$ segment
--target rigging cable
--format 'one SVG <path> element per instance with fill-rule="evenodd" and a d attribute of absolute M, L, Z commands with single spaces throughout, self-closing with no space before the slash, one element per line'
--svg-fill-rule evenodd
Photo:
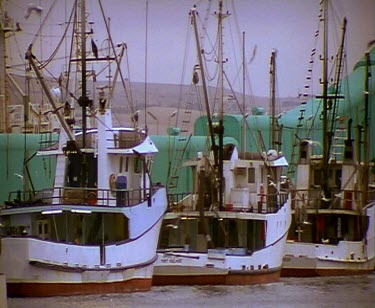
<path fill-rule="evenodd" d="M 50 14 L 54 8 L 57 2 L 57 0 L 54 0 L 45 17 L 42 22 L 40 26 L 31 43 L 31 45 L 34 45 L 37 39 L 40 35 L 46 21 L 49 17 Z M 77 0 L 75 0 L 76 3 Z"/>
<path fill-rule="evenodd" d="M 120 76 L 122 85 L 125 92 L 125 94 L 129 104 L 131 114 L 134 114 L 134 107 L 127 89 L 124 78 L 122 72 L 120 68 L 120 65 L 117 58 L 115 56 L 116 62 L 116 63 Z M 111 45 L 111 47 L 115 55 L 115 51 L 113 41 L 111 36 L 109 32 L 109 29 L 107 21 L 106 21 L 104 17 L 104 22 L 107 32 Z M 102 0 L 98 0 L 98 1 L 103 18 L 104 16 L 105 16 L 103 7 L 101 1 Z"/>
<path fill-rule="evenodd" d="M 59 50 L 62 44 L 65 40 L 66 34 L 70 26 L 70 23 L 72 19 L 72 17 L 76 9 L 76 6 L 74 6 L 74 8 L 71 12 L 71 14 L 69 18 L 69 20 L 66 26 L 63 34 L 60 40 L 55 49 L 50 56 L 39 68 L 41 69 L 48 65 L 54 58 L 57 53 Z M 43 21 L 42 26 L 44 22 L 45 21 Z"/>

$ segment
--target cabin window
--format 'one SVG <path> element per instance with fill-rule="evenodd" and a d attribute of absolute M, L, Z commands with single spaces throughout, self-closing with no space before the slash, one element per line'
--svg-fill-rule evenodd
<path fill-rule="evenodd" d="M 150 159 L 148 160 L 147 161 L 147 168 L 148 172 L 151 172 L 152 164 L 152 160 Z"/>
<path fill-rule="evenodd" d="M 241 167 L 237 167 L 236 169 L 235 167 L 235 171 L 234 169 L 236 175 L 242 176 L 246 176 L 246 168 Z"/>
<path fill-rule="evenodd" d="M 49 221 L 47 220 L 40 220 L 37 222 L 38 228 L 38 237 L 42 239 L 48 239 L 50 237 L 49 232 Z"/>
<path fill-rule="evenodd" d="M 82 155 L 77 153 L 69 153 L 68 156 L 67 176 L 66 181 L 68 187 L 96 187 L 97 179 L 97 161 L 96 157 L 92 154 L 87 154 Z"/>
<path fill-rule="evenodd" d="M 255 183 L 255 168 L 248 168 L 248 183 Z"/>
<path fill-rule="evenodd" d="M 314 185 L 321 185 L 322 181 L 321 170 L 314 170 Z"/>
<path fill-rule="evenodd" d="M 129 170 L 129 157 L 126 157 L 125 164 L 125 172 L 128 172 Z"/>
<path fill-rule="evenodd" d="M 335 184 L 337 187 L 341 187 L 341 183 L 342 171 L 340 170 L 336 170 L 335 177 Z"/>
<path fill-rule="evenodd" d="M 142 163 L 141 159 L 137 157 L 137 158 L 134 159 L 134 173 L 141 173 L 142 167 Z"/>

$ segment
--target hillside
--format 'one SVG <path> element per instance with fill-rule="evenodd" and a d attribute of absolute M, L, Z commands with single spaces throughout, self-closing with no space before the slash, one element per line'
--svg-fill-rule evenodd
<path fill-rule="evenodd" d="M 115 125 L 131 125 L 131 114 L 128 102 L 127 95 L 133 102 L 133 110 L 138 112 L 138 127 L 145 127 L 145 115 L 150 135 L 165 134 L 168 126 L 174 126 L 181 127 L 183 117 L 183 113 L 186 109 L 188 97 L 194 97 L 190 121 L 192 129 L 192 124 L 197 117 L 201 114 L 204 109 L 204 103 L 197 101 L 195 90 L 192 93 L 190 86 L 186 85 L 160 84 L 148 84 L 146 89 L 147 93 L 147 112 L 145 112 L 145 83 L 132 83 L 131 87 L 127 84 L 126 95 L 121 83 L 118 82 L 115 88 L 113 102 L 113 116 Z M 9 86 L 11 95 L 9 111 L 10 121 L 14 129 L 21 126 L 23 120 L 22 109 L 23 111 L 22 97 L 16 90 L 14 86 L 10 82 Z M 42 96 L 42 91 L 37 81 L 31 79 L 29 88 L 30 90 L 30 99 L 34 112 L 34 116 L 51 109 L 46 98 Z M 262 107 L 267 114 L 269 107 L 269 98 L 264 97 L 246 96 L 246 112 L 250 113 L 253 107 Z M 224 108 L 224 113 L 241 114 L 240 109 L 236 101 L 230 93 L 230 91 L 225 91 Z M 277 113 L 294 108 L 298 103 L 298 98 L 278 98 L 276 107 Z M 94 85 L 89 85 L 88 89 L 103 87 L 105 83 L 101 82 Z M 25 84 L 24 80 L 20 76 L 14 79 L 21 85 Z M 235 95 L 242 106 L 242 94 L 235 93 Z M 217 112 L 217 103 L 211 107 L 211 112 Z M 210 96 L 215 97 L 214 89 L 210 89 Z M 52 82 L 51 87 L 58 86 Z M 179 112 L 172 116 L 177 109 Z M 34 119 L 34 123 L 38 122 Z"/>

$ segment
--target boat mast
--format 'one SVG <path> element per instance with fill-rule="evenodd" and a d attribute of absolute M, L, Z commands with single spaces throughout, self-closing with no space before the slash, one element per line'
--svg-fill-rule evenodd
<path fill-rule="evenodd" d="M 223 140 L 224 132 L 224 127 L 223 123 L 224 119 L 224 110 L 223 106 L 224 94 L 224 70 L 223 47 L 223 19 L 229 15 L 227 14 L 223 14 L 223 1 L 221 0 L 219 1 L 218 24 L 218 56 L 219 72 L 219 76 L 218 85 L 220 90 L 218 119 L 219 121 L 217 131 L 219 143 L 218 146 L 219 147 L 218 152 L 219 159 L 218 170 L 218 174 L 219 202 L 219 209 L 223 208 L 223 183 L 224 179 L 223 174 L 223 150 L 224 144 Z"/>
<path fill-rule="evenodd" d="M 276 51 L 272 50 L 270 62 L 270 74 L 271 96 L 270 102 L 271 108 L 271 128 L 270 135 L 271 133 L 270 144 L 270 148 L 272 149 L 276 149 L 276 143 L 277 145 L 276 138 L 276 127 L 275 106 L 275 85 L 276 65 Z"/>
<path fill-rule="evenodd" d="M 242 149 L 243 155 L 245 158 L 246 148 L 246 131 L 247 127 L 246 122 L 246 102 L 245 104 L 246 98 L 246 94 L 245 85 L 246 79 L 245 50 L 245 31 L 243 31 L 242 34 L 242 67 L 243 65 L 242 74 L 242 83 L 243 81 L 242 90 L 243 90 L 242 95 L 243 104 L 242 108 L 243 122 L 243 127 L 242 132 L 243 136 L 242 143 Z"/>
<path fill-rule="evenodd" d="M 364 91 L 365 98 L 364 103 L 365 101 L 365 111 L 363 127 L 364 131 L 363 146 L 364 153 L 363 176 L 362 175 L 363 183 L 362 182 L 363 190 L 363 206 L 366 206 L 368 197 L 368 188 L 369 166 L 369 148 L 368 150 L 369 138 L 368 130 L 369 122 L 369 115 L 368 111 L 369 107 L 369 91 L 370 85 L 371 69 L 371 65 L 370 54 L 368 50 L 365 55 L 366 59 L 365 82 L 365 93 Z"/>
<path fill-rule="evenodd" d="M 6 12 L 3 10 L 2 1 L 0 0 L 0 132 L 9 132 L 9 120 L 7 115 L 8 103 L 8 98 L 6 76 L 6 56 L 5 33 L 10 29 L 7 29 L 7 25 L 8 21 L 7 19 Z"/>
<path fill-rule="evenodd" d="M 211 140 L 211 146 L 213 150 L 214 154 L 214 158 L 215 166 L 217 166 L 218 162 L 214 132 L 212 121 L 212 117 L 211 114 L 209 101 L 208 97 L 208 93 L 206 81 L 204 69 L 204 65 L 202 57 L 203 49 L 201 49 L 196 19 L 196 7 L 194 7 L 191 11 L 192 21 L 192 25 L 193 23 L 195 37 L 199 63 L 201 75 L 202 83 L 202 87 L 204 98 L 206 110 L 209 129 L 209 133 Z"/>
<path fill-rule="evenodd" d="M 81 5 L 81 9 L 80 13 L 81 17 L 80 26 L 81 34 L 81 74 L 82 92 L 81 96 L 78 100 L 79 105 L 82 109 L 82 149 L 86 148 L 86 141 L 87 119 L 87 108 L 91 102 L 86 95 L 87 94 L 86 71 L 86 9 L 85 0 L 81 0 L 80 5 Z"/>
<path fill-rule="evenodd" d="M 322 109 L 323 133 L 323 180 L 325 183 L 327 178 L 326 175 L 328 160 L 328 150 L 329 152 L 328 143 L 328 134 L 327 111 L 327 106 L 328 84 L 328 41 L 328 0 L 324 0 L 323 7 L 323 59 L 322 57 L 323 64 L 323 91 L 322 95 L 323 103 Z"/>

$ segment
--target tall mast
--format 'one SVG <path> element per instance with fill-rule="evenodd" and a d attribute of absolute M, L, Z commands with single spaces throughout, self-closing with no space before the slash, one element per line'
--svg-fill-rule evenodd
<path fill-rule="evenodd" d="M 223 33 L 222 21 L 225 16 L 223 16 L 222 9 L 223 5 L 223 1 L 219 1 L 218 26 L 218 48 L 219 48 L 218 52 L 219 74 L 219 79 L 218 84 L 220 88 L 220 99 L 218 116 L 219 118 L 218 134 L 219 140 L 219 164 L 218 168 L 219 184 L 219 208 L 221 209 L 223 205 L 223 150 L 224 142 L 223 144 L 224 127 L 223 123 L 224 115 L 223 105 L 224 95 L 224 81 L 223 77 L 224 73 L 223 66 L 224 65 L 223 58 Z"/>
<path fill-rule="evenodd" d="M 77 100 L 82 109 L 82 148 L 86 148 L 86 140 L 87 118 L 86 114 L 87 110 L 87 106 L 89 105 L 90 101 L 86 95 L 87 91 L 86 76 L 86 9 L 85 0 L 81 0 L 80 5 L 81 5 L 81 9 L 80 13 L 81 17 L 80 23 L 81 37 L 81 74 L 82 92 L 81 97 Z"/>
<path fill-rule="evenodd" d="M 270 133 L 271 135 L 270 142 L 270 146 L 272 149 L 276 149 L 276 127 L 275 106 L 275 85 L 276 65 L 276 51 L 272 49 L 270 64 L 270 82 L 271 88 L 270 98 L 271 116 L 271 129 Z"/>
<path fill-rule="evenodd" d="M 369 124 L 369 115 L 368 111 L 369 107 L 369 94 L 371 71 L 371 65 L 370 54 L 368 50 L 365 55 L 366 56 L 365 85 L 364 97 L 365 105 L 365 111 L 363 127 L 364 131 L 363 146 L 364 153 L 363 174 L 363 202 L 362 204 L 365 205 L 367 204 L 368 195 L 368 188 L 369 166 L 369 151 L 368 147 L 369 143 L 369 136 L 368 132 Z"/>
<path fill-rule="evenodd" d="M 242 96 L 243 96 L 242 101 L 243 99 L 242 113 L 244 118 L 243 119 L 243 128 L 242 135 L 243 133 L 242 145 L 242 149 L 243 155 L 245 155 L 246 149 L 246 128 L 247 130 L 246 123 L 246 115 L 245 117 L 246 112 L 245 107 L 246 109 L 245 103 L 246 91 L 245 91 L 246 71 L 246 67 L 245 62 L 246 64 L 245 57 L 245 31 L 243 31 L 242 44 L 242 62 L 243 70 L 242 68 L 243 77 L 242 75 L 243 87 L 242 85 L 243 89 Z"/>
<path fill-rule="evenodd" d="M 327 109 L 327 105 L 328 83 L 328 27 L 328 0 L 324 0 L 323 15 L 323 60 L 323 91 L 322 95 L 323 103 L 322 117 L 323 123 L 323 170 L 325 171 L 327 166 L 328 160 L 328 136 Z M 323 179 L 326 179 L 325 175 Z"/>
<path fill-rule="evenodd" d="M 191 11 L 192 21 L 192 25 L 193 23 L 195 37 L 199 63 L 201 75 L 202 83 L 202 87 L 204 98 L 207 116 L 209 128 L 209 132 L 211 140 L 211 145 L 214 151 L 214 156 L 215 164 L 217 167 L 218 163 L 218 159 L 217 156 L 216 145 L 213 127 L 209 101 L 208 98 L 208 94 L 205 75 L 203 62 L 202 55 L 203 50 L 201 48 L 200 44 L 198 31 L 196 19 L 196 8 L 194 7 Z"/>
<path fill-rule="evenodd" d="M 7 87 L 6 80 L 6 55 L 5 34 L 7 30 L 7 24 L 8 22 L 5 11 L 3 10 L 2 1 L 0 0 L 0 132 L 9 132 L 9 120 L 7 115 L 8 103 L 8 97 L 6 87 Z"/>

